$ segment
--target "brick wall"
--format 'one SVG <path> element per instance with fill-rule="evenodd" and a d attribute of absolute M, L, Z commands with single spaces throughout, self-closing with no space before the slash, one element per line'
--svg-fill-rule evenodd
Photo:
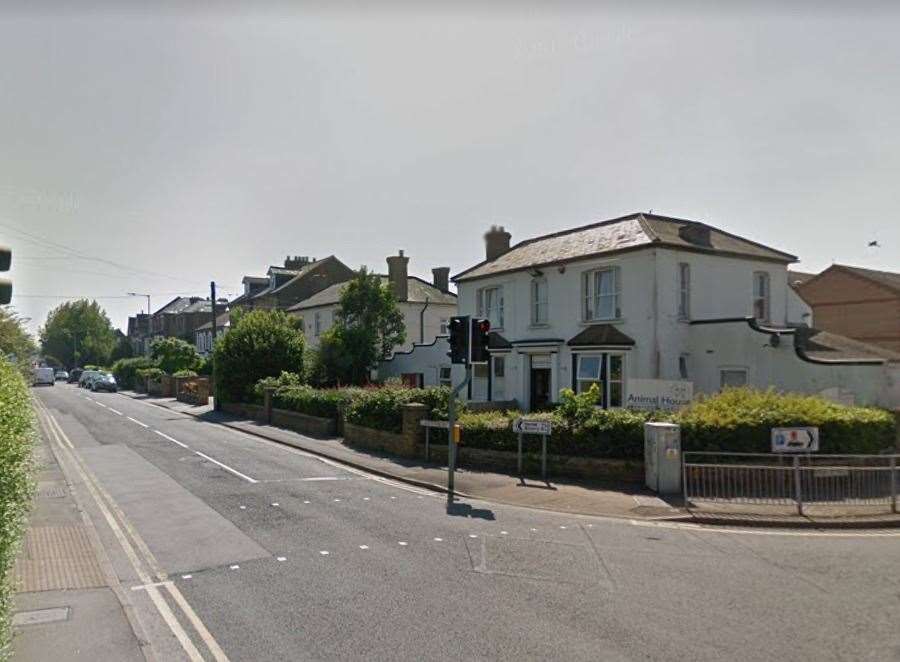
<path fill-rule="evenodd" d="M 900 296 L 890 290 L 856 274 L 835 269 L 801 286 L 797 290 L 813 309 L 813 321 L 817 328 L 896 351 L 900 351 Z"/>

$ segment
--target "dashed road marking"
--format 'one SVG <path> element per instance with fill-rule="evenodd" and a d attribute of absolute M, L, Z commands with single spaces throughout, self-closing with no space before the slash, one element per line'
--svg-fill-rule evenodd
<path fill-rule="evenodd" d="M 399 540 L 398 545 L 403 546 L 407 546 L 408 544 L 408 542 L 404 541 L 400 541 Z"/>
<path fill-rule="evenodd" d="M 432 539 L 437 542 L 442 542 L 443 540 L 443 539 L 439 537 L 436 537 Z"/>
<path fill-rule="evenodd" d="M 318 553 L 321 555 L 325 556 L 329 555 L 329 551 L 325 550 L 322 550 Z"/>
<path fill-rule="evenodd" d="M 282 556 L 278 556 L 280 557 L 276 557 L 276 559 L 278 562 L 282 562 L 286 561 L 286 557 Z"/>
<path fill-rule="evenodd" d="M 194 451 L 195 454 L 219 466 L 229 472 L 251 483 L 257 483 L 258 481 L 228 466 L 221 462 L 212 458 L 205 454 L 198 451 Z"/>
<path fill-rule="evenodd" d="M 185 444 L 158 430 L 153 430 L 155 434 L 156 434 L 184 448 L 188 448 L 189 447 Z"/>
<path fill-rule="evenodd" d="M 502 535 L 508 535 L 508 532 L 504 530 L 503 530 L 499 533 Z"/>
<path fill-rule="evenodd" d="M 237 570 L 241 567 L 237 564 L 233 564 L 235 565 L 231 565 L 230 568 L 232 570 Z"/>
<path fill-rule="evenodd" d="M 99 401 L 94 401 L 96 405 L 103 407 L 103 408 L 107 408 L 107 405 Z"/>
<path fill-rule="evenodd" d="M 364 550 L 368 550 L 369 548 L 369 546 L 367 545 L 359 545 L 359 549 Z"/>
<path fill-rule="evenodd" d="M 246 506 L 245 505 L 241 505 L 240 504 L 239 509 L 244 510 L 246 510 Z"/>
<path fill-rule="evenodd" d="M 469 534 L 469 538 L 476 538 L 478 537 L 477 534 Z"/>
<path fill-rule="evenodd" d="M 107 407 L 109 411 L 110 411 L 115 414 L 121 416 L 123 415 L 123 413 L 111 407 Z"/>
<path fill-rule="evenodd" d="M 145 428 L 149 428 L 150 426 L 140 421 L 129 416 L 127 416 L 128 420 L 129 420 Z"/>
<path fill-rule="evenodd" d="M 274 502 L 270 504 L 273 507 L 279 507 L 279 502 Z"/>
<path fill-rule="evenodd" d="M 192 574 L 185 574 L 180 577 L 185 580 L 189 580 L 192 578 Z"/>
<path fill-rule="evenodd" d="M 304 500 L 303 503 L 305 504 L 309 504 L 312 503 L 308 500 Z"/>

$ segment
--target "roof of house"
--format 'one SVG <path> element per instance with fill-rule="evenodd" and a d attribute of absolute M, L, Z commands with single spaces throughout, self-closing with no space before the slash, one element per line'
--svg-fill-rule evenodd
<path fill-rule="evenodd" d="M 813 273 L 790 270 L 788 272 L 788 284 L 792 287 L 797 287 L 801 285 L 817 275 L 818 274 Z"/>
<path fill-rule="evenodd" d="M 408 296 L 405 302 L 414 303 L 425 303 L 426 297 L 431 304 L 443 304 L 454 305 L 458 302 L 456 294 L 449 292 L 443 292 L 429 282 L 415 276 L 407 276 Z M 330 286 L 295 305 L 287 309 L 293 311 L 307 309 L 329 305 L 339 304 L 341 293 L 348 282 L 342 282 Z M 388 275 L 378 274 L 383 284 L 389 284 Z"/>
<path fill-rule="evenodd" d="M 587 327 L 567 341 L 567 345 L 574 347 L 603 346 L 631 346 L 635 345 L 635 340 L 622 332 L 615 326 L 611 324 L 594 324 Z"/>
<path fill-rule="evenodd" d="M 269 276 L 257 276 L 245 275 L 242 280 L 242 283 L 263 284 L 269 282 Z"/>
<path fill-rule="evenodd" d="M 273 287 L 271 284 L 259 291 L 249 296 L 254 299 L 276 293 L 287 287 L 309 273 L 316 267 L 329 260 L 335 260 L 337 259 L 334 255 L 318 260 L 309 262 L 298 269 L 287 268 L 273 265 L 268 268 L 269 275 L 289 275 L 294 276 L 285 282 Z"/>
<path fill-rule="evenodd" d="M 803 350 L 806 356 L 817 360 L 834 361 L 848 361 L 878 359 L 894 362 L 900 362 L 900 353 L 878 346 L 858 341 L 847 337 L 808 327 L 798 327 L 795 333 L 797 346 Z"/>
<path fill-rule="evenodd" d="M 877 283 L 890 289 L 900 292 L 900 273 L 876 270 L 846 265 L 835 264 L 818 275 L 821 275 L 831 270 L 840 270 L 848 272 Z"/>
<path fill-rule="evenodd" d="M 777 250 L 699 222 L 642 213 L 637 213 L 537 237 L 520 242 L 493 260 L 486 260 L 454 276 L 454 281 L 475 279 L 530 268 L 588 258 L 600 255 L 656 246 L 788 263 L 796 261 L 796 256 Z"/>
<path fill-rule="evenodd" d="M 179 297 L 181 296 L 175 298 L 154 313 L 154 315 L 163 314 L 174 314 L 184 312 L 184 310 L 196 302 L 203 299 L 196 297 Z"/>
<path fill-rule="evenodd" d="M 226 327 L 230 325 L 230 316 L 227 311 L 217 316 L 216 321 L 217 327 Z M 201 325 L 194 330 L 196 331 L 211 330 L 212 326 L 212 322 L 206 322 L 205 324 Z"/>

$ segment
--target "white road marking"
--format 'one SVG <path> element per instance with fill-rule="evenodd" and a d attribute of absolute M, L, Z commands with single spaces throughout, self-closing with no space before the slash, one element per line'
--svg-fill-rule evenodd
<path fill-rule="evenodd" d="M 530 530 L 531 532 L 535 532 L 538 530 L 535 528 L 531 528 Z"/>
<path fill-rule="evenodd" d="M 303 503 L 306 504 L 310 504 L 310 501 L 308 500 L 304 500 Z"/>
<path fill-rule="evenodd" d="M 245 510 L 247 506 L 241 505 L 239 507 L 241 510 Z"/>
<path fill-rule="evenodd" d="M 145 590 L 154 587 L 162 587 L 166 586 L 171 583 L 167 581 L 163 581 L 159 582 L 151 583 L 140 585 L 132 586 L 131 589 L 133 591 Z"/>
<path fill-rule="evenodd" d="M 286 561 L 286 557 L 280 556 L 275 558 L 277 559 L 276 560 L 280 562 L 282 562 Z"/>
<path fill-rule="evenodd" d="M 149 428 L 150 426 L 129 416 L 127 418 L 133 422 L 145 428 Z"/>
<path fill-rule="evenodd" d="M 439 537 L 435 537 L 433 540 L 437 542 L 442 542 L 443 540 L 443 539 Z"/>
<path fill-rule="evenodd" d="M 107 407 L 109 411 L 110 411 L 115 414 L 121 416 L 123 415 L 123 413 L 111 407 Z"/>
<path fill-rule="evenodd" d="M 194 451 L 195 454 L 219 466 L 229 472 L 251 483 L 257 483 L 258 481 L 212 458 L 205 454 L 198 451 Z"/>
<path fill-rule="evenodd" d="M 182 575 L 182 579 L 189 580 L 192 578 L 192 574 L 184 574 L 186 575 Z"/>
<path fill-rule="evenodd" d="M 270 506 L 275 507 L 279 507 L 280 504 L 278 502 L 274 502 L 270 504 L 272 505 Z"/>
<path fill-rule="evenodd" d="M 156 434 L 184 448 L 188 448 L 189 447 L 185 444 L 158 430 L 153 430 Z"/>
<path fill-rule="evenodd" d="M 405 541 L 400 541 L 399 540 L 398 545 L 402 546 L 406 546 L 409 544 Z"/>
<path fill-rule="evenodd" d="M 564 525 L 560 525 L 559 528 L 565 530 L 567 527 Z"/>
<path fill-rule="evenodd" d="M 326 481 L 349 480 L 351 479 L 348 477 L 327 476 L 323 477 L 314 477 L 304 478 L 298 479 L 298 482 L 305 482 Z"/>
<path fill-rule="evenodd" d="M 103 407 L 103 408 L 107 408 L 107 405 L 99 401 L 94 401 L 96 405 Z"/>
<path fill-rule="evenodd" d="M 325 550 L 322 550 L 318 553 L 321 553 L 319 554 L 325 556 L 329 555 L 329 551 Z"/>
<path fill-rule="evenodd" d="M 469 534 L 469 538 L 476 538 L 479 537 L 475 534 Z"/>
<path fill-rule="evenodd" d="M 370 497 L 364 497 L 363 500 L 365 501 L 369 501 L 370 499 Z"/>
<path fill-rule="evenodd" d="M 396 496 L 392 496 L 391 495 L 390 499 L 394 500 L 398 498 Z"/>
<path fill-rule="evenodd" d="M 361 545 L 360 544 L 359 549 L 364 550 L 368 550 L 369 548 L 369 546 L 367 545 Z"/>
<path fill-rule="evenodd" d="M 335 497 L 334 502 L 340 502 L 341 500 L 340 498 L 336 498 Z"/>
<path fill-rule="evenodd" d="M 508 535 L 508 532 L 504 530 L 499 533 L 502 535 Z"/>
<path fill-rule="evenodd" d="M 231 565 L 230 568 L 232 570 L 236 570 L 240 568 L 241 567 L 237 564 L 233 564 L 235 565 Z"/>

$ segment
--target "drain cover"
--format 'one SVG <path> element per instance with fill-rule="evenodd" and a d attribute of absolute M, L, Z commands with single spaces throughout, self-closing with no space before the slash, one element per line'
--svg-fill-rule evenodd
<path fill-rule="evenodd" d="M 19 612 L 13 615 L 12 621 L 13 627 L 36 625 L 68 620 L 71 612 L 70 607 L 66 606 L 38 610 Z"/>

